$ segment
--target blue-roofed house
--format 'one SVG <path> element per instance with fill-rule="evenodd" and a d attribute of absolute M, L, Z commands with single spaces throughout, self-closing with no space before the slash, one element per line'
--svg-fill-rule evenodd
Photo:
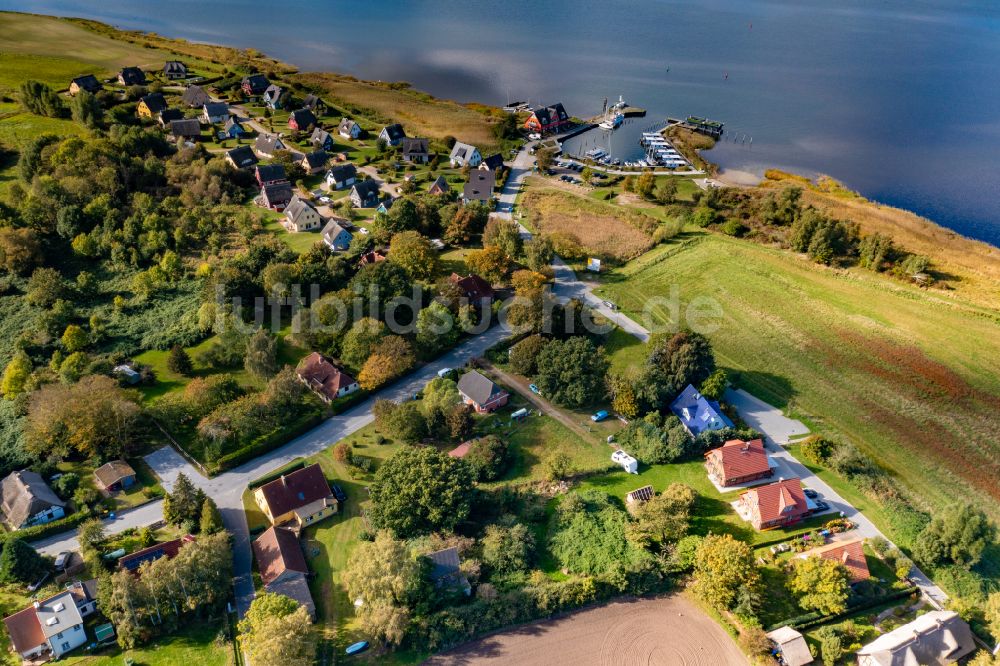
<path fill-rule="evenodd" d="M 703 432 L 718 430 L 734 427 L 732 422 L 723 413 L 718 402 L 710 400 L 701 395 L 693 386 L 688 385 L 678 396 L 670 406 L 672 413 L 676 415 L 691 435 L 696 437 Z"/>

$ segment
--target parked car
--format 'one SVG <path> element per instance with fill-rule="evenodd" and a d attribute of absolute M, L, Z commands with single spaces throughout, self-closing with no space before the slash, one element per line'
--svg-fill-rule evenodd
<path fill-rule="evenodd" d="M 529 384 L 529 389 L 534 393 L 538 395 L 541 395 L 540 389 L 536 385 L 532 383 L 533 384 Z"/>
<path fill-rule="evenodd" d="M 605 420 L 609 416 L 609 412 L 605 410 L 600 410 L 591 416 L 591 420 L 595 422 L 599 422 Z"/>
<path fill-rule="evenodd" d="M 811 499 L 815 499 L 819 497 L 818 493 L 814 490 L 808 488 L 804 488 L 803 492 L 805 496 Z"/>
<path fill-rule="evenodd" d="M 60 569 L 64 569 L 68 564 L 72 554 L 70 551 L 63 551 L 57 554 L 54 564 L 55 568 Z"/>
<path fill-rule="evenodd" d="M 819 512 L 826 511 L 830 509 L 830 505 L 822 500 L 815 500 L 815 504 L 817 508 L 816 511 Z"/>
<path fill-rule="evenodd" d="M 602 302 L 604 306 L 612 310 L 617 310 L 617 305 L 612 302 L 606 300 L 602 301 Z"/>
<path fill-rule="evenodd" d="M 541 139 L 541 135 L 538 133 L 532 133 L 528 135 L 529 140 L 536 141 Z"/>
<path fill-rule="evenodd" d="M 345 492 L 338 484 L 334 484 L 330 487 L 332 492 L 337 501 L 342 503 L 346 501 L 347 497 Z"/>
<path fill-rule="evenodd" d="M 319 196 L 319 201 L 325 204 L 327 204 L 331 203 L 332 199 L 330 197 L 326 196 Z"/>

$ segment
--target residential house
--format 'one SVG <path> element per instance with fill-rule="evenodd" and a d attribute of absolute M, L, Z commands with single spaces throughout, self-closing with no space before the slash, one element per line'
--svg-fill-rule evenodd
<path fill-rule="evenodd" d="M 224 123 L 230 116 L 228 103 L 224 102 L 208 102 L 202 106 L 201 123 L 212 125 L 210 124 Z"/>
<path fill-rule="evenodd" d="M 281 221 L 282 225 L 290 232 L 300 232 L 318 230 L 321 226 L 323 221 L 317 210 L 305 199 L 295 193 L 284 211 L 284 216 Z"/>
<path fill-rule="evenodd" d="M 151 93 L 141 98 L 137 106 L 137 115 L 142 118 L 152 118 L 167 108 L 167 103 L 162 93 Z"/>
<path fill-rule="evenodd" d="M 357 208 L 368 208 L 377 206 L 380 194 L 380 184 L 372 179 L 359 182 L 355 182 L 351 189 L 350 198 L 353 204 Z"/>
<path fill-rule="evenodd" d="M 398 146 L 402 139 L 406 138 L 405 132 L 401 124 L 396 123 L 384 127 L 379 133 L 378 138 L 390 146 Z"/>
<path fill-rule="evenodd" d="M 509 398 L 508 393 L 484 375 L 475 370 L 463 374 L 459 381 L 457 387 L 464 403 L 473 406 L 476 411 L 480 413 L 491 412 L 506 405 Z"/>
<path fill-rule="evenodd" d="M 63 517 L 65 513 L 65 503 L 52 491 L 39 474 L 29 470 L 14 471 L 4 478 L 0 486 L 0 508 L 8 525 L 14 530 L 31 526 L 48 523 Z"/>
<path fill-rule="evenodd" d="M 469 172 L 469 180 L 465 185 L 463 191 L 463 203 L 468 204 L 474 202 L 479 202 L 485 205 L 490 206 L 492 202 L 493 189 L 495 185 L 495 175 L 493 171 L 477 169 L 474 169 Z"/>
<path fill-rule="evenodd" d="M 918 664 L 922 666 L 941 666 L 954 663 L 977 650 L 970 626 L 953 611 L 931 611 L 919 616 L 914 620 L 881 635 L 856 653 L 858 666 L 910 666 Z"/>
<path fill-rule="evenodd" d="M 142 375 L 129 364 L 122 364 L 112 368 L 112 373 L 117 376 L 127 384 L 132 385 L 139 384 L 142 380 Z"/>
<path fill-rule="evenodd" d="M 432 564 L 430 579 L 437 588 L 458 588 L 467 596 L 471 594 L 471 586 L 460 567 L 460 560 L 457 548 L 451 547 L 426 555 Z"/>
<path fill-rule="evenodd" d="M 309 130 L 310 127 L 315 127 L 318 121 L 316 117 L 310 109 L 303 108 L 292 112 L 289 117 L 288 121 L 288 125 L 291 130 L 304 132 Z"/>
<path fill-rule="evenodd" d="M 262 99 L 265 105 L 273 110 L 281 109 L 281 98 L 284 91 L 281 87 L 275 84 L 270 84 L 264 91 Z"/>
<path fill-rule="evenodd" d="M 859 538 L 849 539 L 850 540 L 835 541 L 820 547 L 809 550 L 799 555 L 799 558 L 817 557 L 841 563 L 847 570 L 850 576 L 850 584 L 854 584 L 871 578 L 864 551 L 864 540 Z"/>
<path fill-rule="evenodd" d="M 225 122 L 223 129 L 224 134 L 229 138 L 238 138 L 243 136 L 247 132 L 241 124 L 234 116 L 229 116 Z"/>
<path fill-rule="evenodd" d="M 308 567 L 298 538 L 293 531 L 285 528 L 272 526 L 251 543 L 260 575 L 266 591 L 289 597 L 306 608 L 311 618 L 315 620 L 315 605 L 308 587 L 307 577 L 309 573 Z"/>
<path fill-rule="evenodd" d="M 200 122 L 196 119 L 180 119 L 171 121 L 169 127 L 169 132 L 176 138 L 182 138 L 188 140 L 198 139 L 201 134 Z"/>
<path fill-rule="evenodd" d="M 502 155 L 497 153 L 485 158 L 484 159 L 478 168 L 484 170 L 490 170 L 496 174 L 498 171 L 504 167 L 504 163 Z"/>
<path fill-rule="evenodd" d="M 282 525 L 288 523 L 299 529 L 337 513 L 338 504 L 319 464 L 314 464 L 283 475 L 278 479 L 262 485 L 254 490 L 254 500 L 272 525 Z"/>
<path fill-rule="evenodd" d="M 647 485 L 634 490 L 626 494 L 625 499 L 626 505 L 636 505 L 641 504 L 650 500 L 656 495 L 652 485 Z"/>
<path fill-rule="evenodd" d="M 471 145 L 460 142 L 456 142 L 453 147 L 450 156 L 450 163 L 453 168 L 460 168 L 467 165 L 472 168 L 478 167 L 482 161 L 482 157 L 478 149 Z"/>
<path fill-rule="evenodd" d="M 780 663 L 786 666 L 806 666 L 814 661 L 808 645 L 801 633 L 787 625 L 766 634 L 780 656 Z"/>
<path fill-rule="evenodd" d="M 434 195 L 444 195 L 450 193 L 450 187 L 448 184 L 446 179 L 442 176 L 438 176 L 431 185 L 428 190 L 428 193 Z"/>
<path fill-rule="evenodd" d="M 763 530 L 790 525 L 799 521 L 808 515 L 809 509 L 799 478 L 792 478 L 753 488 L 742 494 L 738 501 L 738 510 L 741 516 L 750 522 L 758 530 Z"/>
<path fill-rule="evenodd" d="M 362 268 L 365 266 L 377 263 L 386 260 L 386 255 L 376 249 L 365 253 L 359 258 L 358 264 L 358 268 Z"/>
<path fill-rule="evenodd" d="M 406 162 L 426 164 L 430 159 L 429 150 L 429 141 L 425 138 L 404 138 L 400 141 L 401 153 L 401 158 Z"/>
<path fill-rule="evenodd" d="M 324 170 L 326 165 L 329 160 L 329 154 L 322 150 L 318 150 L 304 155 L 300 163 L 307 174 L 314 174 L 319 173 Z"/>
<path fill-rule="evenodd" d="M 716 484 L 723 487 L 728 487 L 771 477 L 773 473 L 762 439 L 756 439 L 750 441 L 730 440 L 724 443 L 722 447 L 709 451 L 705 456 L 709 475 Z"/>
<path fill-rule="evenodd" d="M 124 67 L 119 73 L 117 78 L 119 84 L 123 86 L 146 85 L 147 81 L 144 73 L 139 67 Z"/>
<path fill-rule="evenodd" d="M 325 178 L 327 185 L 331 188 L 338 190 L 352 186 L 356 183 L 357 177 L 357 171 L 355 166 L 350 163 L 344 164 L 332 167 L 327 173 Z"/>
<path fill-rule="evenodd" d="M 257 183 L 261 186 L 274 183 L 285 182 L 288 180 L 284 166 L 280 164 L 268 164 L 266 165 L 258 165 L 255 170 L 255 176 Z"/>
<path fill-rule="evenodd" d="M 69 88 L 69 93 L 74 96 L 81 91 L 85 91 L 96 94 L 102 89 L 102 83 L 92 74 L 88 74 L 72 79 Z"/>
<path fill-rule="evenodd" d="M 541 133 L 557 132 L 563 129 L 570 123 L 570 119 L 561 103 L 557 103 L 552 105 L 537 108 L 533 110 L 531 115 L 523 126 L 530 131 Z"/>
<path fill-rule="evenodd" d="M 287 147 L 279 135 L 262 133 L 258 135 L 253 148 L 259 157 L 267 159 L 273 158 L 279 151 L 287 150 Z"/>
<path fill-rule="evenodd" d="M 190 108 L 201 108 L 207 103 L 211 101 L 209 95 L 200 86 L 194 85 L 189 85 L 184 91 L 181 97 L 182 103 Z"/>
<path fill-rule="evenodd" d="M 723 414 L 719 403 L 708 399 L 703 396 L 692 386 L 688 385 L 674 401 L 669 408 L 679 418 L 692 437 L 696 437 L 703 432 L 733 427 L 733 423 Z"/>
<path fill-rule="evenodd" d="M 324 242 L 331 250 L 338 251 L 344 251 L 348 250 L 353 239 L 353 235 L 342 225 L 347 220 L 337 219 L 330 219 L 322 230 L 321 235 Z"/>
<path fill-rule="evenodd" d="M 35 602 L 30 606 L 5 618 L 4 622 L 10 639 L 12 650 L 26 662 L 39 663 L 52 659 L 57 659 L 87 642 L 83 618 L 95 612 L 97 604 L 97 580 L 70 583 L 64 590 L 48 598 Z"/>
<path fill-rule="evenodd" d="M 119 569 L 128 571 L 138 576 L 141 565 L 148 562 L 152 562 L 165 557 L 169 559 L 176 557 L 182 547 L 194 541 L 196 537 L 186 534 L 184 537 L 165 542 L 155 544 L 126 555 L 118 560 Z"/>
<path fill-rule="evenodd" d="M 245 145 L 226 151 L 226 159 L 234 168 L 241 169 L 247 169 L 253 167 L 258 163 L 258 159 L 250 147 Z"/>
<path fill-rule="evenodd" d="M 315 127 L 310 137 L 310 142 L 315 148 L 328 151 L 332 151 L 334 147 L 335 143 L 330 133 L 319 127 Z"/>
<path fill-rule="evenodd" d="M 134 486 L 136 482 L 136 472 L 125 460 L 115 460 L 107 463 L 98 468 L 94 471 L 94 475 L 100 488 L 110 493 L 128 489 Z"/>
<path fill-rule="evenodd" d="M 362 131 L 359 125 L 353 120 L 346 118 L 342 118 L 342 119 L 338 126 L 338 134 L 344 138 L 351 139 L 358 139 L 360 136 Z"/>
<path fill-rule="evenodd" d="M 167 129 L 169 128 L 171 122 L 175 120 L 179 120 L 184 118 L 184 113 L 182 110 L 174 108 L 165 108 L 157 114 L 157 119 L 158 123 L 162 128 Z"/>
<path fill-rule="evenodd" d="M 357 392 L 360 387 L 356 380 L 340 368 L 329 358 L 317 352 L 313 352 L 302 360 L 296 370 L 299 379 L 327 404 L 341 397 Z"/>
<path fill-rule="evenodd" d="M 261 204 L 266 207 L 279 212 L 283 211 L 291 200 L 293 195 L 291 184 L 286 181 L 264 184 L 261 189 Z"/>
<path fill-rule="evenodd" d="M 271 85 L 268 79 L 263 74 L 253 74 L 246 77 L 242 80 L 241 86 L 245 95 L 249 98 L 255 98 L 263 94 Z"/>
<path fill-rule="evenodd" d="M 164 66 L 163 70 L 163 74 L 166 79 L 171 80 L 183 79 L 187 77 L 187 69 L 185 64 L 179 61 L 167 61 Z"/>
<path fill-rule="evenodd" d="M 315 113 L 321 113 L 326 110 L 326 105 L 321 99 L 321 98 L 314 94 L 307 94 L 303 100 L 302 107 L 312 110 Z"/>
<path fill-rule="evenodd" d="M 449 282 L 458 288 L 468 303 L 485 310 L 491 307 L 494 295 L 494 291 L 488 282 L 477 274 L 473 274 L 463 277 L 456 273 L 452 273 L 449 278 Z"/>
<path fill-rule="evenodd" d="M 376 213 L 383 215 L 386 215 L 392 207 L 395 200 L 392 198 L 387 198 L 380 201 L 376 209 Z"/>

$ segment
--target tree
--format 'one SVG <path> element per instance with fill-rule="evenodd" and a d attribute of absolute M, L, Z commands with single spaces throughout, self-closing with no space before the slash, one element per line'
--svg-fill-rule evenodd
<path fill-rule="evenodd" d="M 539 334 L 535 334 L 525 338 L 510 348 L 508 359 L 512 370 L 519 375 L 531 376 L 536 372 L 538 356 L 548 343 L 548 340 Z"/>
<path fill-rule="evenodd" d="M 839 662 L 840 658 L 843 654 L 843 647 L 841 638 L 834 627 L 827 625 L 819 628 L 816 633 L 816 637 L 820 644 L 820 653 L 824 666 L 834 666 Z"/>
<path fill-rule="evenodd" d="M 199 530 L 201 534 L 213 534 L 222 531 L 224 527 L 222 516 L 220 511 L 212 498 L 206 497 L 202 505 L 200 513 Z"/>
<path fill-rule="evenodd" d="M 31 362 L 26 353 L 22 350 L 18 350 L 5 368 L 0 383 L 0 390 L 6 398 L 12 399 L 24 393 L 33 369 Z"/>
<path fill-rule="evenodd" d="M 534 535 L 528 527 L 522 524 L 516 524 L 509 527 L 492 524 L 487 526 L 481 542 L 483 563 L 492 571 L 501 576 L 505 576 L 523 572 L 528 569 L 535 546 Z"/>
<path fill-rule="evenodd" d="M 697 498 L 697 493 L 687 485 L 673 482 L 668 488 L 651 499 L 638 505 L 634 512 L 634 521 L 626 528 L 626 537 L 638 547 L 660 551 L 668 544 L 676 542 L 686 535 L 689 525 L 690 512 Z"/>
<path fill-rule="evenodd" d="M 19 275 L 27 274 L 41 263 L 43 256 L 41 245 L 38 239 L 38 234 L 29 229 L 1 228 L 0 233 L 0 266 L 8 272 Z"/>
<path fill-rule="evenodd" d="M 425 418 L 416 403 L 410 402 L 399 404 L 385 400 L 379 400 L 376 404 L 376 427 L 387 436 L 402 443 L 415 444 L 427 436 L 427 424 Z"/>
<path fill-rule="evenodd" d="M 535 382 L 546 397 L 556 403 L 573 408 L 584 407 L 603 396 L 605 385 L 605 377 L 609 364 L 602 348 L 598 348 L 586 337 L 572 337 L 566 340 L 554 340 L 549 342 L 539 354 Z"/>
<path fill-rule="evenodd" d="M 988 625 L 990 633 L 1000 643 L 1000 591 L 994 591 L 988 596 L 986 604 L 984 608 L 984 618 Z"/>
<path fill-rule="evenodd" d="M 550 266 L 554 256 L 554 252 L 552 242 L 548 236 L 535 235 L 524 244 L 524 251 L 526 264 L 531 270 L 540 271 Z"/>
<path fill-rule="evenodd" d="M 87 91 L 80 91 L 72 100 L 70 106 L 73 120 L 86 127 L 92 129 L 100 127 L 103 119 L 103 109 L 98 99 L 94 94 Z"/>
<path fill-rule="evenodd" d="M 545 455 L 542 461 L 543 471 L 546 478 L 551 481 L 557 481 L 567 479 L 575 473 L 575 468 L 572 457 L 566 452 L 559 450 L 552 450 Z"/>
<path fill-rule="evenodd" d="M 277 358 L 277 344 L 275 338 L 262 328 L 258 328 L 250 338 L 247 344 L 244 366 L 248 373 L 259 379 L 267 379 L 275 375 L 279 368 Z"/>
<path fill-rule="evenodd" d="M 645 171 L 636 179 L 635 186 L 635 193 L 645 199 L 648 199 L 652 197 L 655 184 L 655 177 L 651 171 Z"/>
<path fill-rule="evenodd" d="M 551 168 L 554 158 L 554 150 L 551 148 L 541 148 L 536 151 L 536 162 L 537 168 L 541 171 L 545 171 Z"/>
<path fill-rule="evenodd" d="M 849 595 L 849 572 L 840 562 L 819 557 L 809 557 L 802 560 L 797 560 L 792 567 L 792 571 L 788 581 L 789 590 L 798 595 L 798 603 L 804 610 L 814 610 L 826 615 L 843 612 L 846 608 L 846 602 Z"/>
<path fill-rule="evenodd" d="M 504 279 L 511 266 L 510 260 L 504 250 L 497 246 L 488 246 L 481 250 L 472 250 L 466 257 L 466 264 L 472 272 L 478 274 L 491 284 L 499 283 Z"/>
<path fill-rule="evenodd" d="M 370 489 L 373 506 L 368 514 L 371 524 L 377 529 L 389 529 L 402 539 L 433 531 L 453 529 L 469 515 L 473 484 L 472 472 L 467 465 L 432 448 L 403 448 L 383 463 L 378 469 Z"/>
<path fill-rule="evenodd" d="M 630 379 L 624 376 L 614 373 L 608 375 L 607 380 L 608 391 L 612 400 L 612 407 L 614 411 L 627 419 L 635 419 L 639 414 L 639 408 L 638 397 Z"/>
<path fill-rule="evenodd" d="M 914 545 L 913 554 L 917 560 L 929 566 L 953 563 L 967 568 L 973 566 L 979 562 L 986 547 L 993 541 L 996 531 L 983 512 L 967 504 L 952 507 L 942 515 L 933 519 L 922 532 Z"/>
<path fill-rule="evenodd" d="M 464 404 L 456 404 L 444 415 L 449 437 L 454 441 L 461 441 L 467 439 L 472 433 L 475 422 L 472 415 L 472 408 Z"/>
<path fill-rule="evenodd" d="M 431 280 L 439 273 L 439 255 L 428 239 L 416 231 L 404 231 L 393 236 L 389 248 L 388 259 L 402 267 L 412 280 Z"/>
<path fill-rule="evenodd" d="M 379 342 L 373 349 L 371 354 L 362 367 L 358 377 L 359 384 L 366 390 L 372 390 L 405 373 L 411 369 L 417 360 L 410 345 L 404 338 L 397 336 L 388 336 Z"/>
<path fill-rule="evenodd" d="M 314 661 L 317 647 L 308 610 L 291 598 L 277 593 L 265 592 L 255 597 L 246 614 L 239 624 L 241 644 L 250 654 L 256 664 L 309 664 Z"/>
<path fill-rule="evenodd" d="M 167 367 L 170 371 L 183 376 L 190 376 L 193 371 L 193 364 L 191 358 L 181 345 L 174 345 L 170 350 L 167 360 Z"/>
<path fill-rule="evenodd" d="M 698 387 L 715 371 L 715 363 L 710 343 L 703 335 L 684 330 L 669 337 L 655 334 L 650 343 L 650 349 L 646 365 L 655 371 L 655 379 L 659 384 L 658 390 L 668 398 L 672 398 L 690 384 Z"/>
<path fill-rule="evenodd" d="M 65 107 L 60 96 L 46 84 L 33 80 L 27 80 L 21 83 L 20 90 L 21 102 L 26 109 L 33 114 L 55 118 L 65 116 Z"/>
<path fill-rule="evenodd" d="M 739 590 L 743 588 L 756 588 L 761 580 L 755 563 L 753 551 L 749 545 L 727 535 L 708 535 L 699 545 L 695 560 L 694 573 L 695 577 L 694 590 L 706 602 L 721 609 L 730 609 L 736 600 Z"/>
<path fill-rule="evenodd" d="M 656 197 L 660 204 L 667 205 L 674 203 L 678 188 L 676 179 L 668 176 L 661 184 L 657 190 Z"/>
<path fill-rule="evenodd" d="M 491 481 L 497 479 L 505 467 L 508 448 L 508 444 L 497 436 L 491 434 L 473 440 L 467 453 L 463 459 L 471 468 L 479 481 Z"/>
<path fill-rule="evenodd" d="M 497 217 L 489 219 L 483 233 L 483 246 L 495 246 L 501 248 L 508 259 L 514 260 L 521 254 L 523 247 L 523 240 L 520 235 L 520 229 L 516 222 Z"/>
<path fill-rule="evenodd" d="M 115 380 L 102 375 L 90 375 L 71 385 L 47 384 L 32 394 L 29 402 L 26 432 L 28 450 L 52 457 L 66 457 L 72 450 L 87 456 L 98 456 L 104 459 L 119 458 L 130 452 L 135 445 L 139 424 L 140 409 L 135 395 L 120 388 Z"/>
<path fill-rule="evenodd" d="M 91 518 L 80 525 L 77 534 L 77 541 L 80 546 L 81 553 L 87 560 L 96 558 L 106 539 L 103 522 L 97 518 Z"/>
<path fill-rule="evenodd" d="M 48 307 L 64 296 L 65 286 L 61 275 L 56 269 L 43 267 L 35 269 L 28 281 L 25 294 L 25 299 L 29 304 L 41 307 Z"/>
<path fill-rule="evenodd" d="M 368 317 L 357 320 L 345 335 L 341 345 L 341 358 L 349 367 L 360 369 L 371 354 L 374 347 L 390 333 L 382 321 Z"/>
<path fill-rule="evenodd" d="M 0 582 L 32 584 L 38 582 L 49 569 L 49 565 L 35 549 L 16 536 L 5 541 L 0 556 Z"/>
<path fill-rule="evenodd" d="M 163 504 L 163 516 L 165 521 L 174 525 L 181 525 L 186 522 L 195 523 L 200 520 L 202 509 L 205 499 L 204 493 L 193 485 L 185 474 L 179 473 L 170 492 L 165 493 Z"/>
<path fill-rule="evenodd" d="M 482 232 L 489 218 L 489 209 L 477 202 L 463 206 L 449 206 L 441 209 L 441 219 L 444 227 L 443 240 L 448 243 L 460 245 L 469 243 L 474 237 Z"/>
<path fill-rule="evenodd" d="M 460 332 L 453 315 L 447 306 L 438 301 L 434 301 L 428 306 L 422 309 L 418 315 L 416 326 L 416 341 L 425 356 L 430 357 L 440 350 L 449 348 L 457 342 Z"/>
<path fill-rule="evenodd" d="M 62 344 L 68 353 L 76 352 L 86 348 L 89 343 L 89 338 L 84 330 L 78 325 L 72 324 L 66 327 L 61 339 Z"/>

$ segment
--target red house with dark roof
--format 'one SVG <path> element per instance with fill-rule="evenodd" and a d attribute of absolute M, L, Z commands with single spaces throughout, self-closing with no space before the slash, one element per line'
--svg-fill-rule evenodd
<path fill-rule="evenodd" d="M 762 530 L 785 526 L 799 521 L 809 514 L 809 510 L 800 480 L 792 478 L 753 488 L 742 494 L 739 499 L 740 514 L 750 522 L 757 530 Z"/>
<path fill-rule="evenodd" d="M 473 274 L 463 277 L 453 272 L 449 278 L 449 282 L 455 285 L 462 293 L 465 298 L 472 304 L 478 307 L 481 305 L 488 307 L 491 305 L 494 295 L 494 291 L 488 282 L 480 276 Z"/>
<path fill-rule="evenodd" d="M 709 451 L 705 456 L 710 477 L 720 486 L 727 487 L 773 476 L 773 471 L 770 467 L 768 457 L 761 439 L 746 442 L 739 440 L 731 440 L 724 443 L 722 447 Z"/>
<path fill-rule="evenodd" d="M 325 402 L 328 403 L 340 397 L 359 390 L 359 384 L 354 378 L 335 365 L 332 360 L 318 352 L 313 352 L 302 361 L 296 371 L 300 380 Z"/>
<path fill-rule="evenodd" d="M 265 484 L 254 490 L 255 501 L 272 524 L 279 525 L 287 523 L 300 528 L 318 521 L 337 512 L 338 504 L 319 464 L 314 464 L 283 475 L 278 479 Z"/>
<path fill-rule="evenodd" d="M 841 563 L 847 570 L 850 575 L 850 583 L 854 584 L 866 580 L 871 577 L 864 552 L 862 539 L 857 538 L 843 541 L 835 541 L 827 545 L 804 552 L 799 557 L 803 559 L 815 556 Z"/>
<path fill-rule="evenodd" d="M 529 131 L 544 133 L 558 131 L 570 123 L 570 118 L 564 108 L 562 103 L 558 103 L 551 105 L 534 109 L 524 125 Z"/>

